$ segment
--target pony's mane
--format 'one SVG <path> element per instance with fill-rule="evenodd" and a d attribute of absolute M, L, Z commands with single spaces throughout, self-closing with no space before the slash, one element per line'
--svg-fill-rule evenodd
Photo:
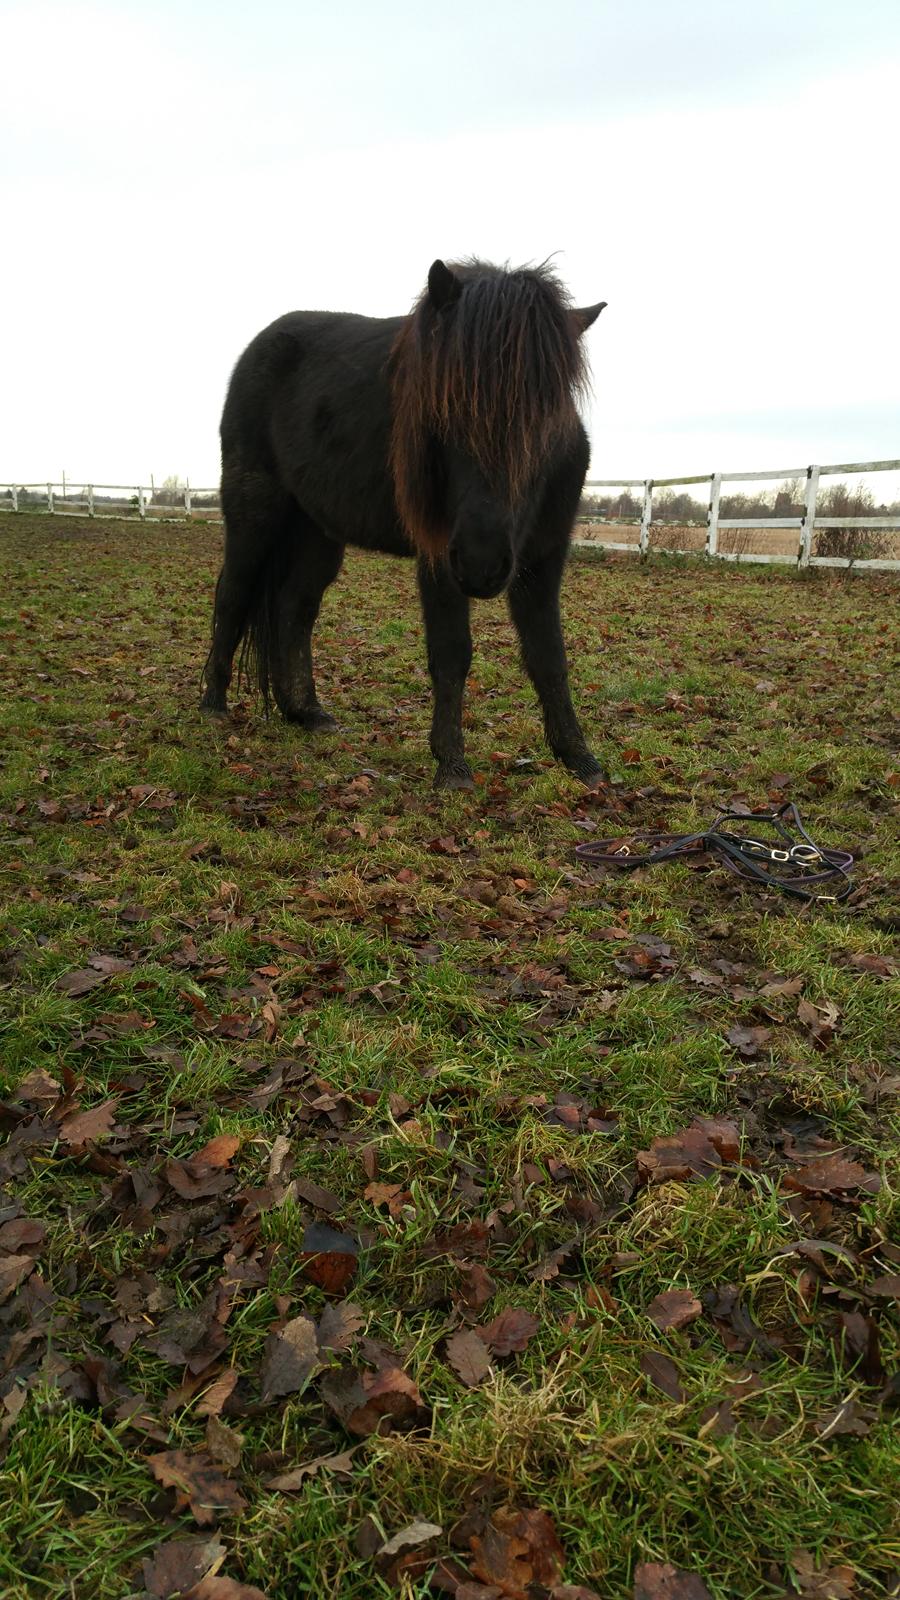
<path fill-rule="evenodd" d="M 450 535 L 443 509 L 440 444 L 451 441 L 465 450 L 514 506 L 521 501 L 547 455 L 574 428 L 576 399 L 587 389 L 587 369 L 568 293 L 548 265 L 508 269 L 474 260 L 451 265 L 460 290 L 453 302 L 437 310 L 427 288 L 418 299 L 395 342 L 391 362 L 392 401 L 391 465 L 398 511 L 407 533 L 417 547 L 436 554 Z"/>

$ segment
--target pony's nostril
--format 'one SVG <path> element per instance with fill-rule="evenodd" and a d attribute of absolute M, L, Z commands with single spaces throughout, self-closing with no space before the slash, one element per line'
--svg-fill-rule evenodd
<path fill-rule="evenodd" d="M 457 545 L 448 550 L 448 565 L 453 578 L 465 592 L 475 596 L 490 596 L 498 593 L 507 586 L 513 571 L 513 560 L 510 552 L 505 551 L 497 557 L 485 552 L 460 550 Z"/>

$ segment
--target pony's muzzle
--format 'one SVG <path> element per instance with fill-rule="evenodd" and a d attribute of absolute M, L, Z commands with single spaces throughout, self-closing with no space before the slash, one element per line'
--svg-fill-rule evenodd
<path fill-rule="evenodd" d="M 470 598 L 492 598 L 503 592 L 509 584 L 513 570 L 512 554 L 506 552 L 494 559 L 475 559 L 451 547 L 449 554 L 449 565 L 454 578 L 464 595 Z"/>

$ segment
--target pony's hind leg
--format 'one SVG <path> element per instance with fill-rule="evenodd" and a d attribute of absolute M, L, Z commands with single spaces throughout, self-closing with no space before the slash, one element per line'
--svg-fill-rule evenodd
<path fill-rule="evenodd" d="M 227 692 L 231 679 L 235 652 L 264 596 L 266 570 L 283 530 L 288 503 L 287 496 L 267 474 L 230 468 L 223 471 L 222 504 L 225 527 L 225 555 L 215 591 L 212 645 L 204 669 L 201 709 L 217 716 L 227 715 Z"/>
<path fill-rule="evenodd" d="M 325 536 L 308 518 L 298 511 L 293 517 L 291 562 L 278 594 L 270 667 L 274 697 L 284 717 L 310 731 L 330 731 L 336 726 L 334 719 L 321 705 L 317 697 L 312 658 L 312 634 L 325 590 L 337 578 L 343 559 L 344 547 Z"/>

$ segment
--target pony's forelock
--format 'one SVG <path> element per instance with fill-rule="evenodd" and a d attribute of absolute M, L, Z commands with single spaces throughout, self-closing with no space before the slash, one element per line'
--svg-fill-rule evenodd
<path fill-rule="evenodd" d="M 434 554 L 448 538 L 440 480 L 439 445 L 449 441 L 467 453 L 514 508 L 520 503 L 548 455 L 576 424 L 576 403 L 588 390 L 587 368 L 568 293 L 548 265 L 507 270 L 474 260 L 450 267 L 461 287 L 458 296 L 440 311 L 434 307 L 427 288 L 417 300 L 394 345 L 391 364 L 392 402 L 391 466 L 399 515 L 413 544 Z"/>

